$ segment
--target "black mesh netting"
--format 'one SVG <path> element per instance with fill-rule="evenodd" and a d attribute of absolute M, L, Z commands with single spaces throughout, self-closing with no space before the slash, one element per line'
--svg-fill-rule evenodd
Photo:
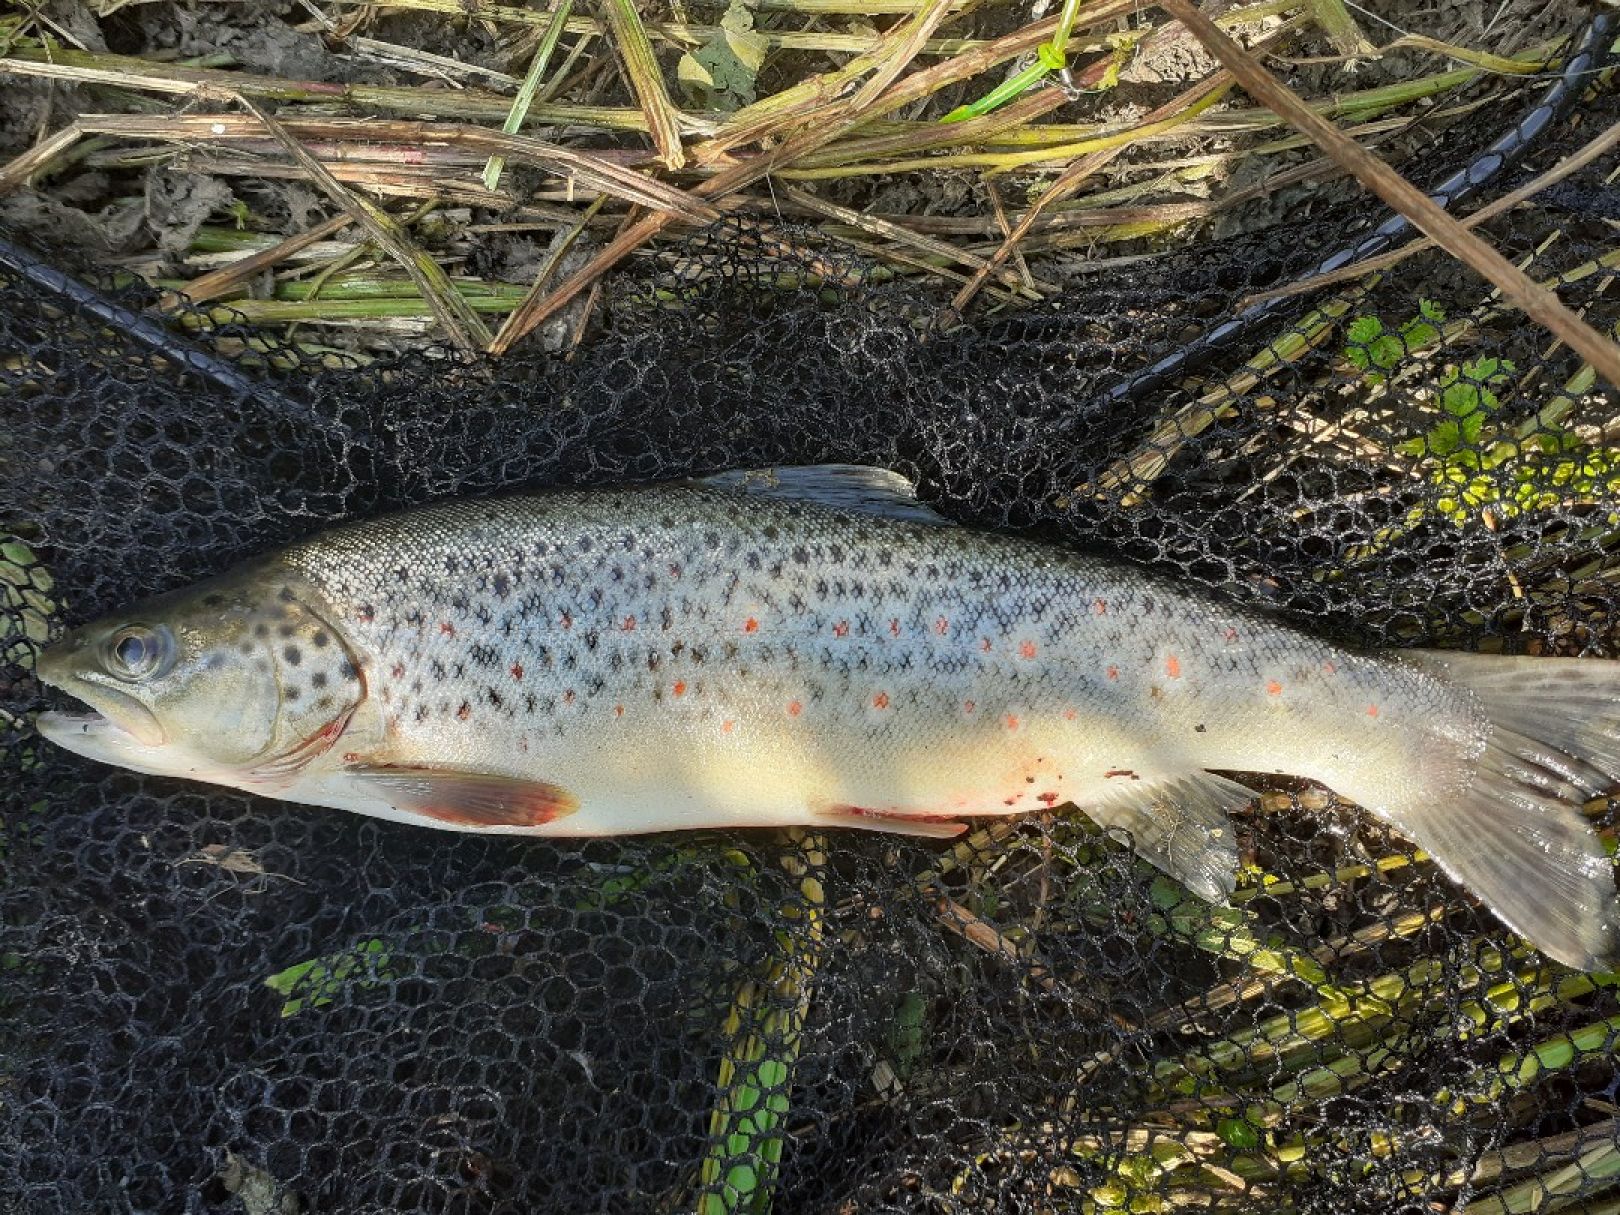
<path fill-rule="evenodd" d="M 1416 255 L 1378 280 L 1294 301 L 1272 322 L 1148 393 L 1114 387 L 1347 240 L 1369 210 L 1316 211 L 1308 202 L 1260 235 L 1095 274 L 1054 307 L 937 327 L 938 299 L 893 285 L 831 290 L 720 228 L 661 256 L 662 303 L 639 288 L 608 293 L 600 334 L 569 358 L 520 357 L 492 366 L 428 357 L 328 367 L 244 329 L 210 335 L 263 390 L 236 394 L 19 274 L 0 272 L 0 613 L 3 815 L 0 825 L 0 1210 L 24 1212 L 316 1212 L 1425 1211 L 1614 1211 L 1620 1181 L 1613 981 L 1548 965 L 1378 825 L 1302 782 L 1251 778 L 1264 795 L 1239 821 L 1246 871 L 1230 908 L 1202 905 L 1071 814 L 995 826 L 959 847 L 864 835 L 747 833 L 563 844 L 462 838 L 110 771 L 42 747 L 28 722 L 44 698 L 28 671 L 37 645 L 58 628 L 330 523 L 436 497 L 533 485 L 649 479 L 778 462 L 868 461 L 910 472 L 945 513 L 1146 560 L 1359 641 L 1616 654 L 1620 400 L 1445 255 Z M 1604 332 L 1620 321 L 1612 154 L 1483 230 Z M 1620 117 L 1620 98 L 1601 87 L 1537 140 L 1491 192 L 1527 181 Z M 1407 172 L 1437 182 L 1517 116 L 1489 107 Z"/>

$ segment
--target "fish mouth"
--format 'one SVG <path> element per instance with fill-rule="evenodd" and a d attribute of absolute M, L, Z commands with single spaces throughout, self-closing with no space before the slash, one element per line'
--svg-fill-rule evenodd
<path fill-rule="evenodd" d="M 86 712 L 46 711 L 37 716 L 36 725 L 42 737 L 68 751 L 90 759 L 138 771 L 156 774 L 167 774 L 173 770 L 173 759 L 162 745 L 146 743 L 136 734 L 100 712 L 93 710 Z"/>
<path fill-rule="evenodd" d="M 90 711 L 74 713 L 50 712 L 41 714 L 38 720 L 41 731 L 47 738 L 79 751 L 68 739 L 110 741 L 120 734 L 144 748 L 158 748 L 166 742 L 166 733 L 157 718 L 147 706 L 135 697 L 98 679 L 92 680 L 71 669 L 69 656 L 54 649 L 42 654 L 35 668 L 40 681 L 73 697 Z"/>

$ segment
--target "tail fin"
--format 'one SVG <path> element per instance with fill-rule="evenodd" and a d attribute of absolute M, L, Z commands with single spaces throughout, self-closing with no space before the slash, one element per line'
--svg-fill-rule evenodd
<path fill-rule="evenodd" d="M 1404 654 L 1437 676 L 1472 691 L 1494 724 L 1461 807 L 1427 804 L 1408 808 L 1400 823 L 1451 876 L 1478 895 L 1504 923 L 1554 959 L 1585 970 L 1611 968 L 1620 958 L 1620 906 L 1616 897 L 1614 870 L 1598 837 L 1578 805 L 1612 788 L 1620 778 L 1620 662 L 1591 659 L 1553 659 L 1424 652 Z"/>

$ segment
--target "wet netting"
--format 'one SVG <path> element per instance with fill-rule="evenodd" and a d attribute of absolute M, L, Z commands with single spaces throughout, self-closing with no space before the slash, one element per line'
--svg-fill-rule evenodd
<path fill-rule="evenodd" d="M 87 294 L 15 250 L 0 273 L 0 1143 L 0 1209 L 9 1212 L 434 1212 L 1499 1212 L 1620 1210 L 1620 1011 L 1613 980 L 1552 965 L 1510 934 L 1402 839 L 1316 786 L 1247 775 L 1257 799 L 1237 820 L 1244 868 L 1230 906 L 1205 905 L 1068 809 L 992 825 L 954 844 L 843 832 L 738 832 L 576 842 L 473 839 L 110 770 L 44 746 L 30 721 L 51 699 L 32 678 L 33 655 L 63 628 L 332 523 L 414 503 L 518 487 L 656 480 L 727 468 L 837 461 L 900 469 L 947 516 L 1142 561 L 1355 642 L 1615 657 L 1620 651 L 1620 399 L 1572 354 L 1447 256 L 1432 251 L 1256 314 L 1244 304 L 1372 233 L 1381 216 L 1361 201 L 1336 210 L 1309 204 L 1253 235 L 1100 271 L 1052 306 L 941 321 L 941 299 L 870 276 L 849 252 L 820 245 L 810 266 L 720 226 L 664 248 L 652 275 L 609 283 L 595 336 L 568 357 L 518 353 L 495 364 L 424 355 L 344 366 L 236 327 L 193 339 L 136 320 L 152 296 Z M 1620 323 L 1613 152 L 1480 230 L 1604 333 Z M 1561 162 L 1620 118 L 1620 95 L 1590 60 L 1567 97 L 1540 111 L 1525 147 L 1480 169 L 1485 143 L 1527 118 L 1524 99 L 1488 105 L 1404 170 L 1431 189 L 1467 167 L 1485 186 L 1453 204 L 1462 215 Z"/>

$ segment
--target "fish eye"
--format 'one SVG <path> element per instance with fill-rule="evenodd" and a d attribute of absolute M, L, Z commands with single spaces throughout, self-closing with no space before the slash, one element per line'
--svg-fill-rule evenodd
<path fill-rule="evenodd" d="M 129 625 L 117 631 L 108 642 L 109 666 L 112 674 L 127 680 L 140 680 L 156 674 L 160 667 L 165 667 L 172 652 L 172 639 L 167 629 L 138 625 Z"/>

